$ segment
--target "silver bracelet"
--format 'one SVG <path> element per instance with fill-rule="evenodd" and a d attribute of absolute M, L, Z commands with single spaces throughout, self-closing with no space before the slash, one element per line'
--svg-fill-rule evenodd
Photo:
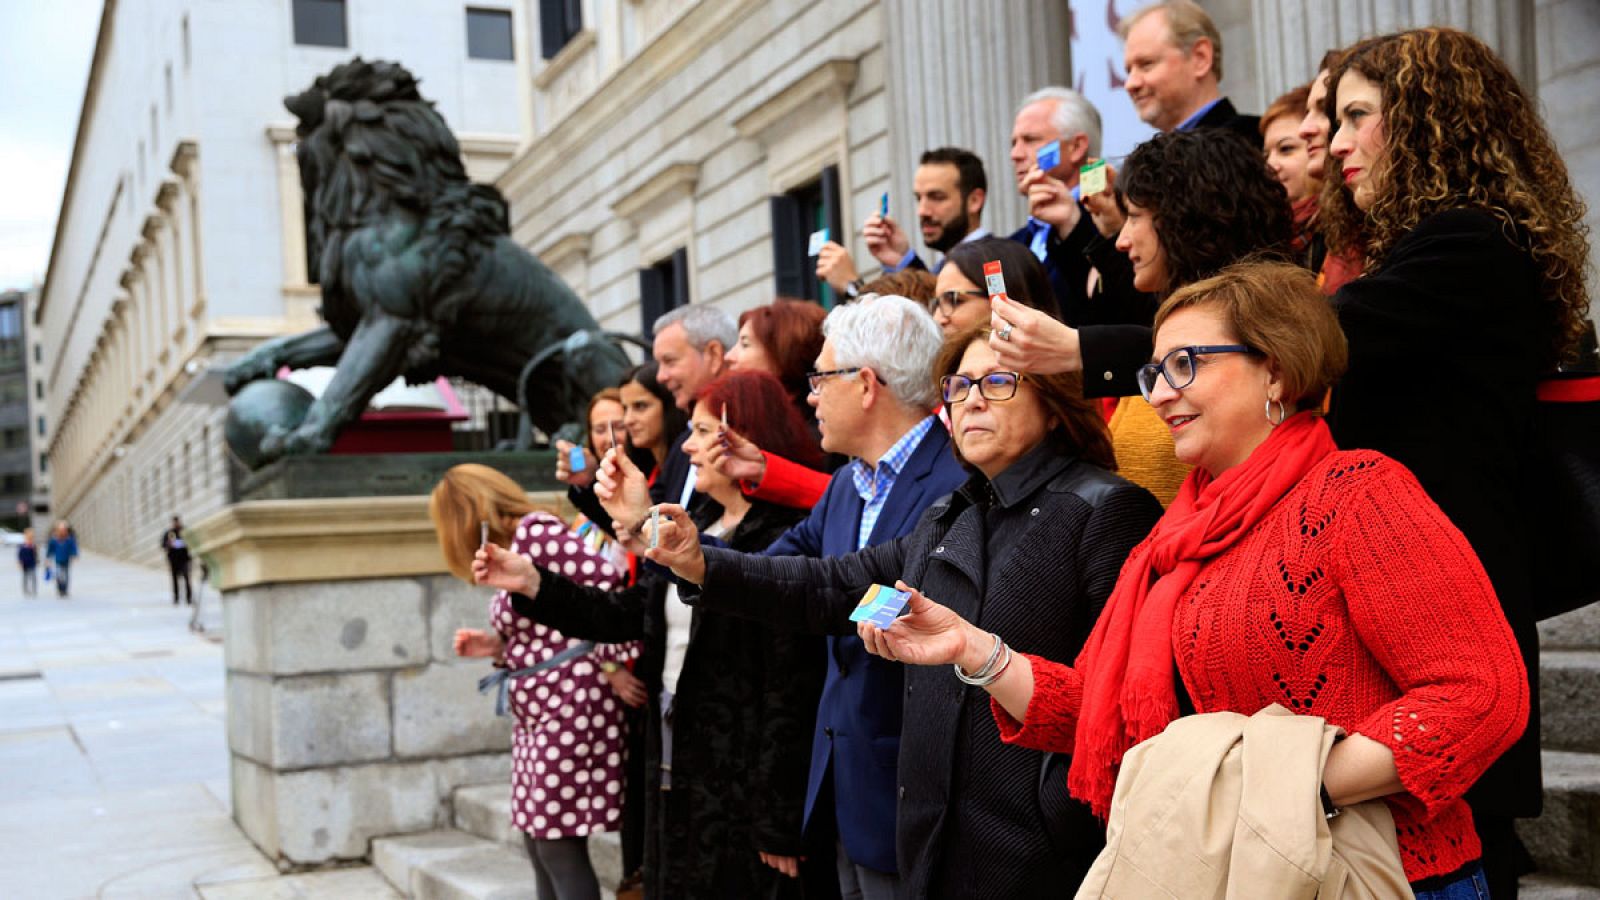
<path fill-rule="evenodd" d="M 961 669 L 959 663 L 952 663 L 953 669 L 958 679 L 967 684 L 980 687 L 991 683 L 1005 669 L 1005 664 L 1009 663 L 1009 648 L 1005 646 L 999 635 L 994 634 L 994 646 L 984 665 L 976 672 L 969 675 Z M 1001 659 L 1003 650 L 1005 655 L 1005 660 L 997 667 L 996 663 Z"/>
<path fill-rule="evenodd" d="M 957 668 L 956 673 L 958 679 L 967 684 L 977 687 L 986 687 L 996 682 L 1007 669 L 1011 660 L 1011 651 L 1008 645 L 1002 645 L 1003 653 L 998 665 L 994 667 L 992 671 L 980 676 L 968 676 Z"/>

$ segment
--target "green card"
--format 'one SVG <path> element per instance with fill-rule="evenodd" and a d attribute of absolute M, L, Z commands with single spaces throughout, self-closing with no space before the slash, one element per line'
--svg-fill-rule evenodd
<path fill-rule="evenodd" d="M 1105 160 L 1098 160 L 1080 168 L 1080 196 L 1086 196 L 1102 192 L 1107 188 L 1107 164 Z"/>

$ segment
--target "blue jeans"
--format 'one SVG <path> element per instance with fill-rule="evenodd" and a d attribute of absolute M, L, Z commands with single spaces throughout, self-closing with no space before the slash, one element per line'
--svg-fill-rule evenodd
<path fill-rule="evenodd" d="M 1481 865 L 1474 865 L 1471 870 L 1454 881 L 1433 890 L 1415 892 L 1416 900 L 1489 900 L 1490 892 Z"/>

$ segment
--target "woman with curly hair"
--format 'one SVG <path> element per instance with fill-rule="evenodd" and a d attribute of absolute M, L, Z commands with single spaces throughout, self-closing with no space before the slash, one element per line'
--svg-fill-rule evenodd
<path fill-rule="evenodd" d="M 1117 324 L 1066 326 L 1043 313 L 1004 301 L 994 304 L 992 346 L 1005 365 L 1040 375 L 1083 370 L 1086 397 L 1138 397 L 1135 373 L 1150 360 L 1150 323 L 1160 299 L 1178 288 L 1211 275 L 1247 257 L 1285 258 L 1292 234 L 1292 215 L 1286 191 L 1267 166 L 1258 148 L 1240 135 L 1210 129 L 1158 134 L 1135 148 L 1116 177 L 1114 195 L 1087 197 L 1084 202 L 1107 238 L 1117 235 L 1116 248 L 1126 255 L 1132 269 L 1097 265 L 1105 280 L 1100 302 L 1118 308 Z"/>
<path fill-rule="evenodd" d="M 1292 233 L 1292 214 L 1287 193 L 1256 147 L 1239 135 L 1215 129 L 1159 134 L 1135 148 L 1118 177 L 1114 201 L 1124 219 L 1115 246 L 1132 266 L 1097 266 L 1105 281 L 1100 302 L 1119 311 L 1116 324 L 1067 326 L 1014 302 L 994 303 L 991 345 L 1004 364 L 1039 375 L 1083 369 L 1086 397 L 1119 397 L 1109 421 L 1120 475 L 1152 492 L 1165 506 L 1175 498 L 1188 470 L 1174 455 L 1172 434 L 1139 394 L 1133 374 L 1149 361 L 1152 318 L 1160 298 L 1246 258 L 1288 258 Z M 1086 201 L 1090 206 L 1109 202 L 1097 197 Z"/>
<path fill-rule="evenodd" d="M 1537 639 L 1532 603 L 1529 492 L 1537 381 L 1573 354 L 1586 325 L 1588 248 L 1583 205 L 1532 101 L 1503 62 L 1478 39 L 1450 28 L 1425 28 L 1370 39 L 1351 47 L 1331 73 L 1327 112 L 1338 128 L 1330 147 L 1352 201 L 1326 194 L 1322 215 L 1334 251 L 1358 245 L 1366 260 L 1366 275 L 1342 287 L 1334 301 L 1350 347 L 1349 371 L 1334 392 L 1328 420 L 1339 445 L 1375 449 L 1405 464 L 1471 543 L 1483 562 L 1522 651 L 1535 699 L 1526 735 L 1486 774 L 1469 798 L 1484 846 L 1484 862 L 1494 897 L 1516 896 L 1516 877 L 1526 857 L 1512 830 L 1512 817 L 1538 815 L 1541 805 L 1538 710 Z M 1397 391 L 1419 381 L 1446 395 L 1415 402 Z M 1464 421 L 1480 425 L 1460 440 Z"/>

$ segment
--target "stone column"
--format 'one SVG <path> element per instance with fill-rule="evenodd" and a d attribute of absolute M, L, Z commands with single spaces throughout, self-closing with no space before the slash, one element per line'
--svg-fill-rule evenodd
<path fill-rule="evenodd" d="M 1002 236 L 1021 226 L 1027 212 L 1016 191 L 1009 160 L 1009 139 L 1016 103 L 1028 93 L 1046 85 L 1070 85 L 1070 16 L 1067 0 L 884 0 L 885 38 L 888 67 L 892 203 L 902 220 L 913 212 L 912 179 L 920 153 L 939 146 L 959 146 L 973 151 L 983 159 L 990 184 L 983 223 Z M 916 248 L 922 253 L 914 222 L 904 222 Z"/>
<path fill-rule="evenodd" d="M 485 625 L 490 591 L 469 586 L 446 574 L 423 496 L 251 501 L 235 504 L 192 526 L 190 537 L 219 580 L 224 603 L 228 733 L 233 813 L 246 835 L 285 870 L 364 858 L 371 838 L 449 827 L 449 798 L 457 786 L 509 783 L 510 719 L 493 716 L 492 699 L 476 693 L 475 681 L 488 671 L 482 660 L 459 661 L 450 650 L 454 630 Z M 565 498 L 551 494 L 532 497 L 553 509 Z"/>
<path fill-rule="evenodd" d="M 1531 96 L 1537 92 L 1534 0 L 1453 0 L 1449 2 L 1394 3 L 1387 0 L 1347 0 L 1333 5 L 1323 0 L 1257 0 L 1252 5 L 1260 94 L 1258 110 L 1292 87 L 1309 81 L 1320 58 L 1328 49 L 1347 46 L 1363 38 L 1389 32 L 1430 25 L 1454 27 L 1472 33 L 1485 41 L 1503 58 Z"/>

